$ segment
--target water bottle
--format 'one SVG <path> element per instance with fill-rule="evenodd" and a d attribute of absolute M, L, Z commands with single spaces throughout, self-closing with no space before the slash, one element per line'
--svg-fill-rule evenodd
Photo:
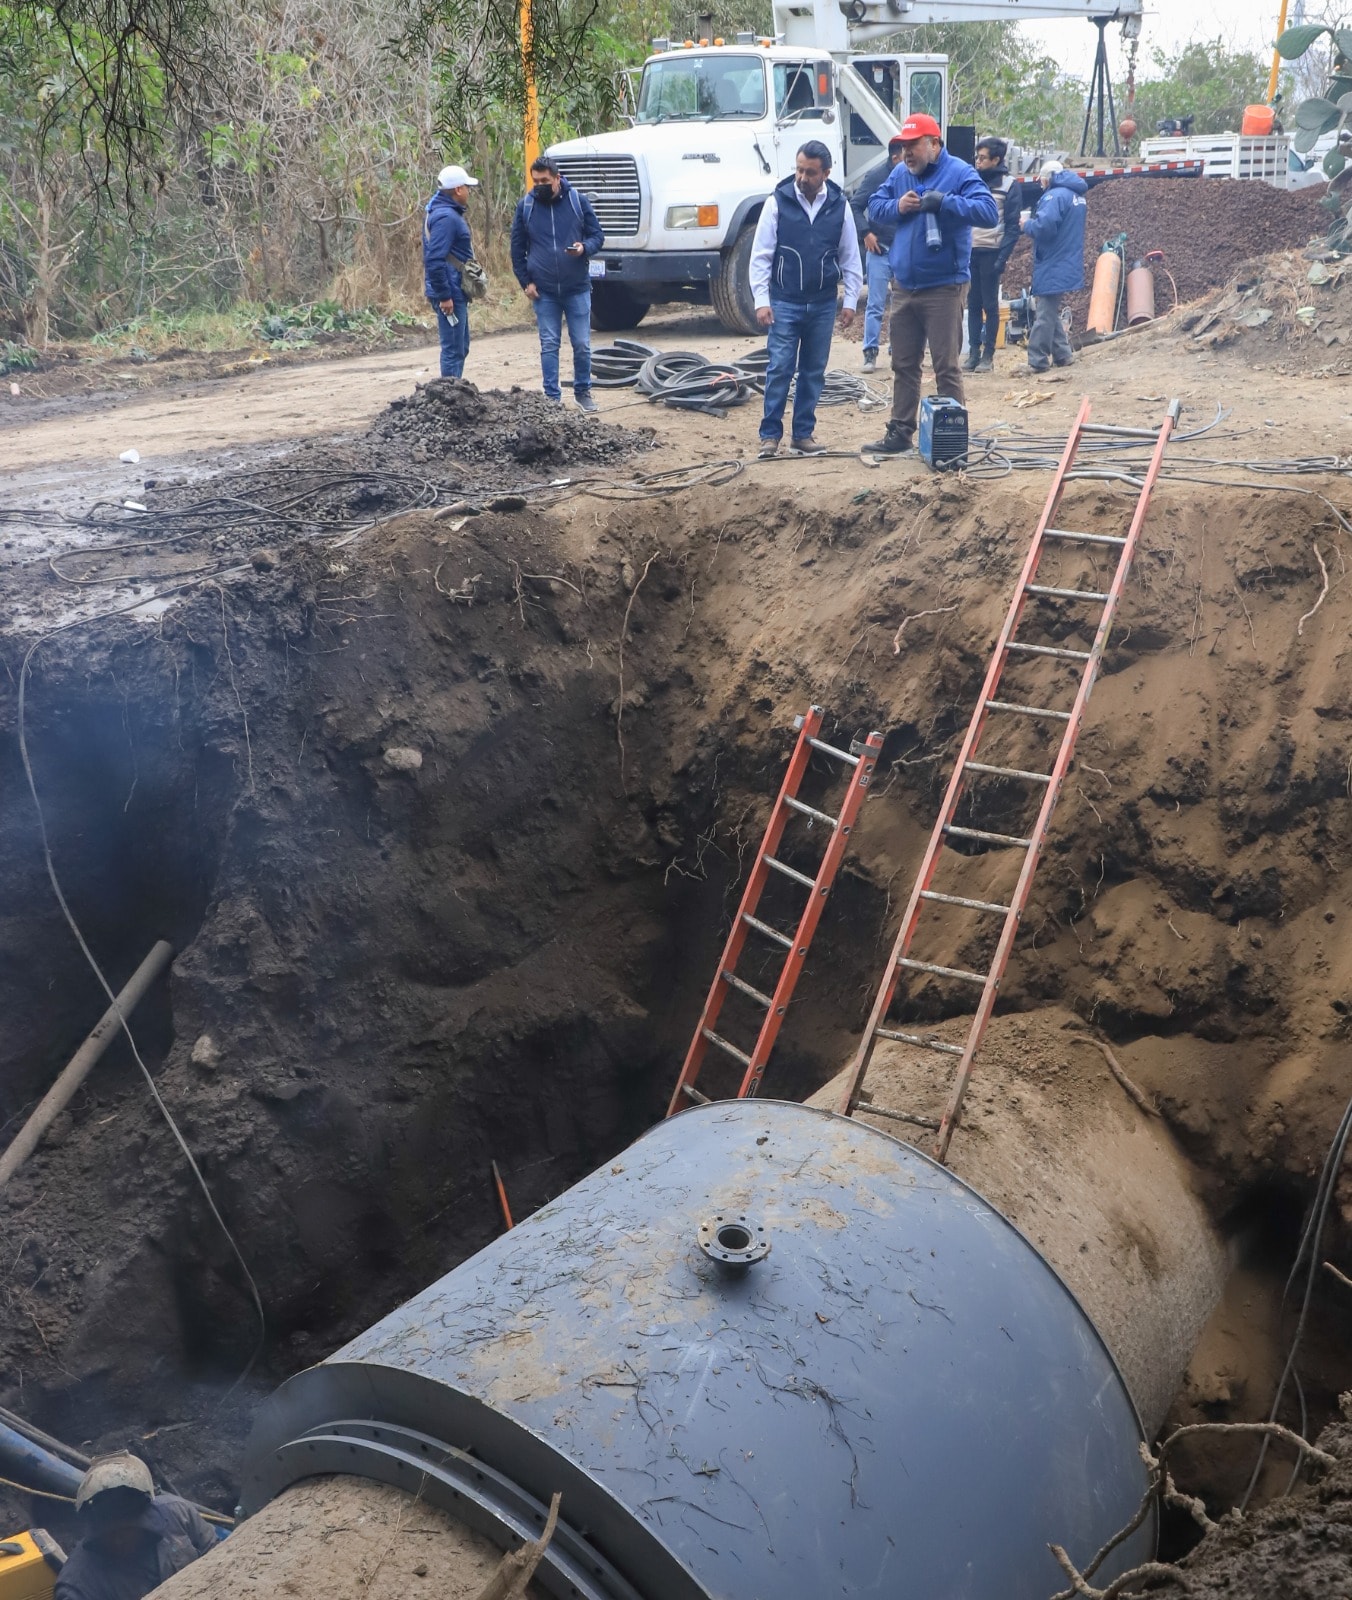
<path fill-rule="evenodd" d="M 926 244 L 929 250 L 938 252 L 942 247 L 942 236 L 937 214 L 927 211 L 924 215 L 925 224 Z"/>

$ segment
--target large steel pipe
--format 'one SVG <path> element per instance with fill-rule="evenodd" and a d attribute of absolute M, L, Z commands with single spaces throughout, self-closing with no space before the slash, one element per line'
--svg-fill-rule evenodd
<path fill-rule="evenodd" d="M 963 1596 L 967 1600 L 1042 1600 L 1064 1583 L 1046 1545 L 1059 1542 L 1081 1563 L 1135 1514 L 1145 1485 L 1139 1420 L 1115 1363 L 1085 1312 L 1038 1252 L 979 1193 L 914 1149 L 859 1122 L 800 1105 L 758 1101 L 714 1104 L 660 1124 L 623 1154 L 319 1365 L 284 1384 L 256 1424 L 243 1504 L 252 1513 L 313 1474 L 344 1473 L 378 1480 L 452 1512 L 502 1548 L 537 1532 L 552 1493 L 562 1491 L 563 1522 L 535 1581 L 550 1594 L 661 1600 L 762 1600 L 766 1596 Z M 171 1594 L 226 1595 L 250 1549 L 248 1525 L 172 1585 Z M 1149 1555 L 1155 1533 L 1148 1524 L 1120 1548 L 1098 1582 Z M 299 1543 L 287 1593 L 320 1595 Z"/>

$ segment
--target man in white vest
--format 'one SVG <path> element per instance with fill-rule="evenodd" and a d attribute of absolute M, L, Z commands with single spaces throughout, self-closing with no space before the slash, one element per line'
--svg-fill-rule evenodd
<path fill-rule="evenodd" d="M 1001 207 L 1000 221 L 992 228 L 972 228 L 971 284 L 968 303 L 969 352 L 963 368 L 970 372 L 991 372 L 999 326 L 999 284 L 1007 261 L 1020 236 L 1022 185 L 1009 174 L 1005 161 L 1009 147 L 1002 138 L 986 137 L 978 143 L 974 165 Z"/>

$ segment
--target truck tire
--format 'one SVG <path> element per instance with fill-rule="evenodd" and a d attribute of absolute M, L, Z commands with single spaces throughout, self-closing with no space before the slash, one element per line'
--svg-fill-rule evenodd
<path fill-rule="evenodd" d="M 756 222 L 753 218 L 743 228 L 730 248 L 723 252 L 721 269 L 710 285 L 710 297 L 715 312 L 723 326 L 731 332 L 754 335 L 761 331 L 755 315 L 755 306 L 750 284 L 749 272 Z"/>
<path fill-rule="evenodd" d="M 642 301 L 634 291 L 624 286 L 599 280 L 592 285 L 591 324 L 599 331 L 621 331 L 637 327 L 650 308 L 650 302 Z"/>

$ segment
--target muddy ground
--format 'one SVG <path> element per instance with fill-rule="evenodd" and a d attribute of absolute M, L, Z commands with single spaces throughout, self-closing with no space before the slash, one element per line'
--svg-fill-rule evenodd
<path fill-rule="evenodd" d="M 353 538 L 237 533 L 127 553 L 136 583 L 172 582 L 205 561 L 214 575 L 140 619 L 95 622 L 54 635 L 32 656 L 24 726 L 55 859 L 76 917 L 116 984 L 159 936 L 180 950 L 171 979 L 137 1013 L 136 1036 L 257 1282 L 267 1317 L 261 1354 L 242 1383 L 260 1333 L 240 1273 L 121 1044 L 3 1197 L 0 1400 L 71 1440 L 142 1447 L 185 1491 L 227 1506 L 251 1402 L 481 1245 L 501 1226 L 486 1163 L 499 1159 L 514 1207 L 526 1212 L 590 1169 L 661 1113 L 803 706 L 825 704 L 833 742 L 884 729 L 885 756 L 766 1085 L 795 1098 L 824 1083 L 850 1054 L 1042 498 L 1046 477 L 935 478 L 912 460 L 870 468 L 851 457 L 747 466 L 684 491 L 560 490 L 498 514 L 412 512 Z M 1175 1408 L 1178 1419 L 1263 1415 L 1292 1327 L 1276 1310 L 1300 1225 L 1346 1096 L 1351 737 L 1345 704 L 1351 604 L 1346 566 L 1347 477 L 1302 476 L 1293 496 L 1200 459 L 1324 454 L 1346 439 L 1346 396 L 1336 386 L 1254 381 L 1247 340 L 1194 353 L 1174 323 L 1131 344 L 1087 353 L 1070 383 L 1032 385 L 1009 365 L 973 397 L 974 418 L 1056 435 L 1086 389 L 1105 420 L 1147 424 L 1181 391 L 1199 422 L 1233 401 L 1233 419 L 1175 457 L 1209 482 L 1163 482 L 1003 998 L 1010 1011 L 1065 1007 L 1100 1029 L 1183 1141 L 1242 1269 Z M 15 734 L 22 658 L 39 629 L 71 614 L 72 588 L 31 557 L 45 533 L 27 529 L 4 554 L 11 606 L 32 620 L 0 643 L 5 754 L 0 773 L 0 1113 L 10 1131 L 103 1006 L 49 891 Z M 749 451 L 755 415 L 720 420 L 658 414 L 656 446 L 602 465 L 610 479 Z M 1301 1365 L 1316 1426 L 1348 1385 L 1345 1288 L 1321 1276 Z M 85 442 L 39 421 L 3 442 L 29 473 L 97 459 L 108 418 L 93 414 Z M 1248 1477 L 1248 1445 L 1196 1453 L 1180 1476 L 1221 1510 Z M 1114 532 L 1132 502 L 1121 484 L 1073 487 L 1069 525 Z M 821 432 L 855 447 L 879 428 L 876 414 L 826 412 Z M 1323 1252 L 1347 1266 L 1352 1191 L 1341 1183 Z M 355 416 L 345 458 L 382 465 L 396 410 L 363 447 Z M 532 352 L 506 336 L 482 359 L 528 370 Z M 614 423 L 653 425 L 653 409 L 605 396 Z M 86 604 L 135 601 L 126 582 L 93 584 Z M 320 410 L 304 462 L 333 445 Z M 217 390 L 210 425 L 228 435 L 234 415 Z M 1075 615 L 1059 606 L 1059 638 L 1082 643 Z"/>

